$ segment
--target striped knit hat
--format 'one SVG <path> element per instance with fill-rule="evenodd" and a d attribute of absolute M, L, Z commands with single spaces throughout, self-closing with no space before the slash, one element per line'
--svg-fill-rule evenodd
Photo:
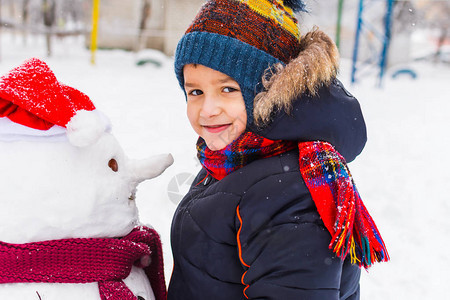
<path fill-rule="evenodd" d="M 300 51 L 300 34 L 295 12 L 305 11 L 305 3 L 299 0 L 212 0 L 205 3 L 178 44 L 175 55 L 175 71 L 180 85 L 184 91 L 183 67 L 187 64 L 200 64 L 221 72 L 231 77 L 238 82 L 241 88 L 247 111 L 247 125 L 253 124 L 253 102 L 255 95 L 263 89 L 262 78 L 266 69 L 277 63 L 286 64 L 292 59 L 297 57 Z"/>

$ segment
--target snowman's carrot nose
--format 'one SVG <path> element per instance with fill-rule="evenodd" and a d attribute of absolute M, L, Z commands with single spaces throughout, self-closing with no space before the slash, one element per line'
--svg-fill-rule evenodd
<path fill-rule="evenodd" d="M 144 180 L 151 179 L 158 176 L 163 173 L 165 169 L 169 167 L 174 162 L 173 158 L 171 154 L 162 154 L 158 155 L 145 159 L 139 160 L 129 160 L 129 166 L 131 174 L 132 180 L 138 184 Z"/>

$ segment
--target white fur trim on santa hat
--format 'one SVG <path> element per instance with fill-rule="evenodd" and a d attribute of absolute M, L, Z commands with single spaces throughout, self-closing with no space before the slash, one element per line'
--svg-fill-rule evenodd
<path fill-rule="evenodd" d="M 56 125 L 47 130 L 41 130 L 35 129 L 13 122 L 4 116 L 3 118 L 0 118 L 0 142 L 12 142 L 24 140 L 31 141 L 43 141 L 45 138 L 45 141 L 67 141 L 66 128 L 62 127 Z"/>
<path fill-rule="evenodd" d="M 108 122 L 105 116 L 101 114 L 96 110 L 92 111 L 80 110 L 71 119 L 66 126 L 67 130 L 67 136 L 71 144 L 78 147 L 85 147 L 93 144 L 98 141 L 100 137 L 105 131 L 109 129 Z"/>

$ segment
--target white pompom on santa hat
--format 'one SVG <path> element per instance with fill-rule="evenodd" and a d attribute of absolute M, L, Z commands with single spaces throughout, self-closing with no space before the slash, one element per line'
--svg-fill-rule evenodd
<path fill-rule="evenodd" d="M 8 122 L 1 122 L 1 126 L 10 126 L 11 128 L 26 127 L 22 132 L 27 131 L 27 136 L 44 136 L 55 131 L 55 127 L 61 127 L 65 132 L 71 144 L 80 147 L 84 147 L 94 144 L 98 139 L 109 127 L 109 121 L 98 112 L 88 96 L 76 89 L 60 83 L 46 63 L 36 58 L 32 58 L 0 78 L 0 120 L 8 119 Z M 0 128 L 0 136 L 8 131 Z"/>

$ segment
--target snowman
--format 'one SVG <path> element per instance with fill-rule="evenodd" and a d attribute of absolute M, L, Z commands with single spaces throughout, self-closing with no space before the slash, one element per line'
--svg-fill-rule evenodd
<path fill-rule="evenodd" d="M 170 153 L 141 160 L 131 160 L 127 158 L 115 137 L 111 134 L 108 119 L 95 108 L 89 97 L 77 90 L 59 82 L 46 64 L 34 57 L 0 78 L 0 299 L 34 299 L 38 300 L 71 299 L 121 299 L 160 300 L 166 298 L 161 245 L 158 234 L 152 228 L 140 225 L 135 201 L 136 187 L 141 182 L 159 175 L 174 161 Z"/>

